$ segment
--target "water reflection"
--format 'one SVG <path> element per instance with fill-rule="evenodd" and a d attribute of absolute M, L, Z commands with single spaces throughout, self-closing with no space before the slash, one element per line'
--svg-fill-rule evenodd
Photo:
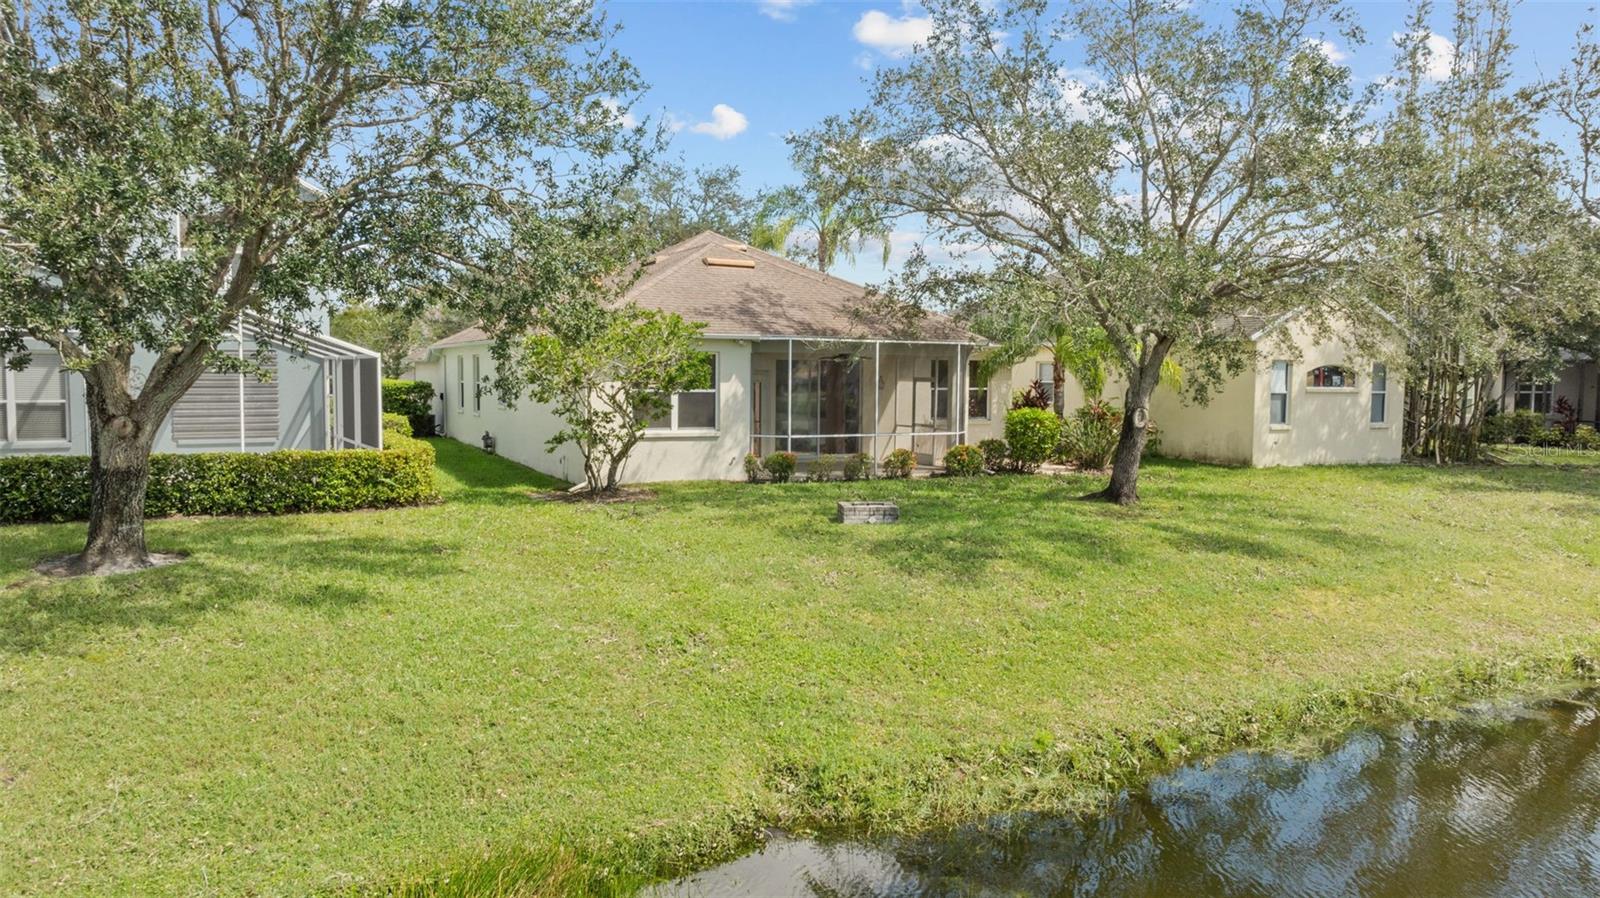
<path fill-rule="evenodd" d="M 815 842 L 777 837 L 762 852 L 656 889 L 657 896 L 1064 896 L 1347 896 L 1600 896 L 1600 719 L 1587 696 L 1530 709 L 1481 711 L 1451 722 L 1424 722 L 1354 735 L 1322 757 L 1310 760 L 1240 752 L 1207 765 L 1184 768 L 1116 801 L 1104 816 L 1084 818 L 1011 817 L 924 836 L 884 840 Z"/>

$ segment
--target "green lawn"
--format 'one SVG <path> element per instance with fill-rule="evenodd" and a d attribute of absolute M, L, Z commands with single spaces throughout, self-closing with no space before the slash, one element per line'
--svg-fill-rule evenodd
<path fill-rule="evenodd" d="M 1498 462 L 1517 465 L 1531 465 L 1569 467 L 1583 467 L 1600 470 L 1600 452 L 1594 451 L 1512 444 L 1486 446 L 1487 453 Z"/>
<path fill-rule="evenodd" d="M 1163 462 L 1149 465 L 1137 510 L 1073 500 L 1091 481 L 1037 477 L 774 486 L 672 484 L 650 502 L 593 507 L 528 499 L 547 480 L 458 443 L 438 442 L 445 504 L 386 512 L 153 522 L 152 547 L 193 553 L 183 565 L 97 581 L 48 582 L 29 572 L 36 559 L 75 548 L 80 525 L 0 527 L 0 700 L 0 893 L 285 894 L 365 888 L 525 861 L 562 890 L 611 873 L 657 873 L 729 850 L 761 823 L 802 819 L 910 827 L 1012 806 L 1057 806 L 1171 756 L 1338 722 L 1389 702 L 1561 675 L 1599 646 L 1600 480 L 1593 472 L 1540 467 L 1228 469 Z M 904 513 L 899 526 L 843 527 L 827 520 L 838 497 L 897 497 Z"/>

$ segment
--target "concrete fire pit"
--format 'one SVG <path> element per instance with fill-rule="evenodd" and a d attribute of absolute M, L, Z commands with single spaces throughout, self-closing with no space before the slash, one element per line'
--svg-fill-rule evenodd
<path fill-rule="evenodd" d="M 837 519 L 843 524 L 866 524 L 897 523 L 899 516 L 897 503 L 890 501 L 839 501 L 837 505 Z"/>

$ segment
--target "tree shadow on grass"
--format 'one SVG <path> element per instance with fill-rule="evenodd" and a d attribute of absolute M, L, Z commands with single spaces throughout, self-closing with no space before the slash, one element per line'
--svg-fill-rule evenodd
<path fill-rule="evenodd" d="M 0 589 L 0 652 L 77 654 L 85 643 L 118 631 L 138 629 L 170 630 L 185 628 L 200 616 L 225 612 L 244 604 L 263 601 L 331 616 L 356 612 L 378 601 L 399 600 L 425 592 L 426 583 L 464 570 L 452 550 L 432 540 L 392 536 L 355 536 L 333 533 L 296 535 L 282 526 L 268 527 L 269 519 L 213 522 L 216 529 L 161 536 L 161 546 L 193 552 L 184 563 L 134 574 L 60 581 L 35 575 Z"/>

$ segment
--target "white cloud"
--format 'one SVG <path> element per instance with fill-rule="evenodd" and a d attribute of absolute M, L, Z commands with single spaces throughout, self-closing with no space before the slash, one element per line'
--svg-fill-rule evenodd
<path fill-rule="evenodd" d="M 1426 51 L 1422 61 L 1423 67 L 1422 76 L 1433 81 L 1443 81 L 1449 78 L 1455 60 L 1456 52 L 1455 45 L 1445 37 L 1430 32 L 1420 36 Z M 1396 32 L 1392 36 L 1397 46 L 1405 41 L 1406 35 Z"/>
<path fill-rule="evenodd" d="M 875 65 L 875 59 L 872 53 L 868 52 L 863 52 L 856 55 L 853 60 L 854 64 L 859 68 L 865 71 L 871 71 Z"/>
<path fill-rule="evenodd" d="M 630 110 L 624 110 L 618 100 L 611 98 L 601 98 L 600 104 L 609 111 L 613 117 L 613 121 L 622 128 L 631 130 L 639 126 L 639 121 Z"/>
<path fill-rule="evenodd" d="M 757 6 L 760 13 L 776 21 L 785 22 L 793 22 L 796 17 L 796 11 L 800 8 L 811 4 L 815 0 L 757 0 Z"/>
<path fill-rule="evenodd" d="M 1311 38 L 1307 40 L 1307 45 L 1318 51 L 1331 63 L 1340 64 L 1349 58 L 1347 53 L 1332 42 L 1325 39 Z"/>
<path fill-rule="evenodd" d="M 687 126 L 687 122 L 670 112 L 664 112 L 664 123 L 669 133 L 675 134 L 684 130 Z"/>
<path fill-rule="evenodd" d="M 692 132 L 711 136 L 719 140 L 727 140 L 745 131 L 748 126 L 748 118 L 729 105 L 719 103 L 713 107 L 710 120 L 696 123 L 689 128 Z"/>
<path fill-rule="evenodd" d="M 892 57 L 902 57 L 909 53 L 916 44 L 925 43 L 932 34 L 933 23 L 930 17 L 909 15 L 895 17 L 878 10 L 869 10 L 853 25 L 852 34 L 858 42 Z"/>

